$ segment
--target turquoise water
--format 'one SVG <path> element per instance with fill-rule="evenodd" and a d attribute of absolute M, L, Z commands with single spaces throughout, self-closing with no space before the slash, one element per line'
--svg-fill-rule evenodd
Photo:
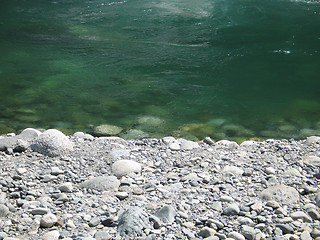
<path fill-rule="evenodd" d="M 18 131 L 26 127 L 59 128 L 69 132 L 79 131 L 92 132 L 93 127 L 102 124 L 111 124 L 123 127 L 123 133 L 131 129 L 143 130 L 145 136 L 156 137 L 172 135 L 199 139 L 208 135 L 218 139 L 224 138 L 233 139 L 257 137 L 300 138 L 320 132 L 320 1 L 260 0 L 178 0 L 156 0 L 147 1 L 137 0 L 117 1 L 85 0 L 81 1 L 71 0 L 42 1 L 28 0 L 2 0 L 0 11 L 0 132 Z"/>

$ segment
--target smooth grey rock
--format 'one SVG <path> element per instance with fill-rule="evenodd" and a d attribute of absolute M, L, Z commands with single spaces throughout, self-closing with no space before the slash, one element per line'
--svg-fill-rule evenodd
<path fill-rule="evenodd" d="M 8 207 L 2 204 L 0 204 L 0 217 L 6 217 L 10 212 Z"/>
<path fill-rule="evenodd" d="M 130 160 L 119 160 L 112 164 L 112 171 L 115 176 L 119 178 L 120 177 L 125 176 L 131 173 L 136 172 L 136 173 L 141 172 L 141 164 L 137 162 Z"/>
<path fill-rule="evenodd" d="M 118 192 L 114 195 L 120 200 L 123 200 L 127 198 L 129 195 L 127 192 Z"/>
<path fill-rule="evenodd" d="M 109 234 L 108 232 L 104 231 L 97 231 L 94 236 L 95 239 L 98 240 L 108 240 L 112 238 Z"/>
<path fill-rule="evenodd" d="M 217 211 L 220 212 L 222 211 L 222 206 L 221 202 L 213 202 L 212 201 L 211 206 L 212 209 Z"/>
<path fill-rule="evenodd" d="M 66 154 L 73 150 L 73 145 L 69 139 L 60 131 L 55 129 L 49 129 L 44 132 L 32 142 L 31 147 L 32 150 L 48 156 L 53 157 L 61 155 Z"/>
<path fill-rule="evenodd" d="M 300 198 L 299 193 L 295 188 L 291 187 L 282 184 L 280 185 L 276 185 L 268 188 L 263 191 L 262 190 L 261 196 L 262 200 L 267 200 L 265 201 L 273 200 L 285 204 L 290 204 L 298 202 Z"/>
<path fill-rule="evenodd" d="M 49 209 L 45 208 L 34 208 L 36 209 L 32 209 L 30 213 L 33 215 L 44 215 L 48 213 L 49 211 Z"/>
<path fill-rule="evenodd" d="M 50 213 L 46 214 L 42 217 L 42 218 L 40 222 L 40 226 L 44 228 L 49 228 L 56 224 L 58 220 L 56 216 L 54 214 Z"/>
<path fill-rule="evenodd" d="M 147 214 L 142 208 L 138 207 L 130 207 L 130 208 L 124 211 L 120 216 L 118 222 L 118 231 L 121 237 L 122 236 L 138 236 L 142 234 L 143 229 L 147 227 L 148 225 L 148 216 Z"/>
<path fill-rule="evenodd" d="M 42 240 L 58 240 L 60 236 L 60 235 L 59 231 L 55 230 L 48 232 L 43 235 Z"/>
<path fill-rule="evenodd" d="M 256 232 L 254 228 L 246 225 L 243 225 L 241 229 L 241 232 L 244 237 L 249 240 L 254 240 L 256 235 Z"/>
<path fill-rule="evenodd" d="M 120 185 L 120 181 L 114 176 L 100 176 L 86 181 L 81 184 L 80 183 L 80 187 L 89 189 L 93 189 L 101 191 L 110 190 L 116 190 L 118 189 Z"/>
<path fill-rule="evenodd" d="M 61 192 L 65 192 L 69 193 L 72 192 L 73 188 L 72 184 L 71 182 L 67 182 L 63 184 L 58 188 Z"/>
<path fill-rule="evenodd" d="M 208 238 L 214 236 L 216 232 L 214 229 L 207 227 L 203 227 L 198 234 L 200 236 L 204 238 Z"/>
<path fill-rule="evenodd" d="M 245 240 L 245 237 L 240 233 L 233 231 L 228 234 L 228 238 L 234 239 L 237 240 Z"/>
<path fill-rule="evenodd" d="M 157 211 L 155 215 L 164 223 L 168 223 L 170 224 L 174 222 L 175 220 L 176 212 L 172 206 L 166 205 Z"/>
<path fill-rule="evenodd" d="M 286 224 L 276 224 L 276 228 L 277 226 L 280 230 L 281 228 L 282 233 L 285 234 L 293 234 L 294 232 L 294 230 L 290 225 Z"/>
<path fill-rule="evenodd" d="M 302 222 L 306 222 L 310 223 L 312 222 L 312 218 L 304 212 L 302 211 L 298 211 L 291 213 L 291 218 L 295 220 L 301 219 L 302 220 L 304 221 Z"/>
<path fill-rule="evenodd" d="M 318 167 L 320 167 L 320 157 L 312 155 L 307 155 L 309 156 L 305 156 L 303 159 L 304 162 L 311 165 Z"/>
<path fill-rule="evenodd" d="M 100 221 L 100 218 L 99 217 L 95 217 L 91 219 L 88 224 L 90 227 L 94 227 L 98 225 L 99 225 Z"/>
<path fill-rule="evenodd" d="M 235 203 L 233 203 L 229 205 L 223 210 L 223 214 L 229 216 L 234 215 L 238 215 L 240 211 L 240 210 L 237 204 Z"/>

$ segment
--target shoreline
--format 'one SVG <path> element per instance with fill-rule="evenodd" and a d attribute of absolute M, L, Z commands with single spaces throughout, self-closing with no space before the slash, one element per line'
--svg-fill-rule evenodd
<path fill-rule="evenodd" d="M 100 239 L 168 239 L 320 239 L 320 172 L 320 137 L 311 136 L 301 141 L 269 139 L 263 142 L 247 141 L 240 144 L 226 140 L 215 142 L 206 141 L 197 142 L 169 137 L 158 139 L 126 140 L 116 137 L 94 137 L 88 134 L 78 132 L 71 136 L 66 136 L 58 130 L 51 129 L 42 133 L 29 127 L 16 136 L 0 137 L 0 160 L 1 164 L 0 187 L 0 222 L 2 239 L 64 239 L 68 240 L 75 239 L 93 240 Z"/>

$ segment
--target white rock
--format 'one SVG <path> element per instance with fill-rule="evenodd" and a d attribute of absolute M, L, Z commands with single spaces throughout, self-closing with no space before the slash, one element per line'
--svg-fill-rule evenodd
<path fill-rule="evenodd" d="M 59 231 L 55 230 L 48 232 L 47 233 L 43 235 L 42 240 L 58 240 L 60 235 Z"/>
<path fill-rule="evenodd" d="M 54 214 L 50 213 L 47 214 L 42 217 L 42 218 L 40 222 L 40 226 L 44 228 L 49 228 L 55 225 L 56 224 L 58 219 L 57 218 Z"/>
<path fill-rule="evenodd" d="M 222 171 L 226 173 L 228 173 L 236 175 L 242 175 L 244 171 L 238 167 L 236 166 L 230 166 L 228 165 L 224 167 Z"/>
<path fill-rule="evenodd" d="M 136 173 L 141 172 L 141 164 L 137 162 L 130 160 L 119 160 L 112 164 L 112 171 L 115 176 L 119 178 L 120 177 L 125 176 L 131 173 L 136 172 Z"/>
<path fill-rule="evenodd" d="M 44 132 L 32 142 L 31 147 L 32 150 L 48 156 L 53 157 L 65 154 L 73 150 L 73 145 L 69 139 L 61 132 L 59 130 L 53 129 L 49 129 Z"/>
<path fill-rule="evenodd" d="M 59 187 L 59 190 L 62 192 L 72 192 L 73 188 L 72 183 L 70 182 L 68 182 L 63 184 Z"/>

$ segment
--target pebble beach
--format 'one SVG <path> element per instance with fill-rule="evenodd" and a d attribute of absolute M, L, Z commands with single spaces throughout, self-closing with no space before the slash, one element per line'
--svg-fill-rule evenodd
<path fill-rule="evenodd" d="M 0 239 L 11 240 L 37 239 L 52 240 L 160 239 L 205 239 L 209 240 L 230 239 L 242 240 L 277 239 L 299 240 L 320 239 L 320 190 L 318 184 L 320 177 L 320 137 L 312 136 L 302 140 L 286 139 L 282 140 L 268 139 L 262 142 L 245 141 L 240 144 L 227 140 L 215 141 L 210 138 L 197 142 L 169 137 L 158 139 L 127 140 L 117 137 L 97 137 L 81 132 L 68 136 L 55 129 L 51 129 L 41 132 L 35 129 L 27 128 L 18 135 L 10 134 L 0 137 Z"/>

